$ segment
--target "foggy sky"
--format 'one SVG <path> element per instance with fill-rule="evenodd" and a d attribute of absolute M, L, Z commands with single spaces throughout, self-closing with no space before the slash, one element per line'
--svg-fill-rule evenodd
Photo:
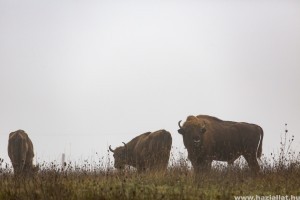
<path fill-rule="evenodd" d="M 294 149 L 300 150 L 300 78 L 300 1 L 294 1 L 163 1 L 83 1 L 79 0 L 59 1 L 10 1 L 0 0 L 0 156 L 8 163 L 7 146 L 9 133 L 18 129 L 24 129 L 33 141 L 38 161 L 60 159 L 61 153 L 66 153 L 68 159 L 89 159 L 97 153 L 105 156 L 108 145 L 117 146 L 144 132 L 165 129 L 172 133 L 174 149 L 184 151 L 182 137 L 177 132 L 177 121 L 186 119 L 187 115 L 209 114 L 225 120 L 242 121 L 259 124 L 264 130 L 263 152 L 267 155 L 278 150 L 281 135 L 285 128 L 284 123 L 288 124 L 289 133 L 295 135 Z"/>

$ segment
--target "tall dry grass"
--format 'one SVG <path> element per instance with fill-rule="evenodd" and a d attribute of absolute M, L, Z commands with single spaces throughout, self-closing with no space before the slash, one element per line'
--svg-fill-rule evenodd
<path fill-rule="evenodd" d="M 71 162 L 66 163 L 62 166 L 54 161 L 50 163 L 40 163 L 41 170 L 33 177 L 14 177 L 11 168 L 0 159 L 0 199 L 11 200 L 22 199 L 59 199 L 63 200 L 76 199 L 98 200 L 107 199 L 185 199 L 234 199 L 234 196 L 241 195 L 289 195 L 300 196 L 300 162 L 299 164 L 300 154 L 292 150 L 294 136 L 290 136 L 287 129 L 283 135 L 280 149 L 278 154 L 274 154 L 262 157 L 260 174 L 256 175 L 251 173 L 245 162 L 241 159 L 235 163 L 233 167 L 229 168 L 225 165 L 221 163 L 215 163 L 211 171 L 202 173 L 201 175 L 195 176 L 192 170 L 189 162 L 182 152 L 177 157 L 171 156 L 169 168 L 164 172 L 148 172 L 139 174 L 133 169 L 129 168 L 125 171 L 119 172 L 112 168 L 112 161 L 106 159 L 102 157 L 96 162 L 90 163 L 86 161 L 79 165 Z"/>

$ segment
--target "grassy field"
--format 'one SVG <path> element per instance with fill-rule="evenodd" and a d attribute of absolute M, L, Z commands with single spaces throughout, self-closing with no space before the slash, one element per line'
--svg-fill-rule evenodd
<path fill-rule="evenodd" d="M 4 165 L 3 160 L 0 160 L 0 200 L 44 199 L 46 200 L 57 199 L 64 200 L 81 199 L 90 200 L 117 199 L 121 200 L 126 199 L 170 199 L 174 200 L 179 199 L 238 199 L 238 196 L 244 196 L 244 199 L 251 198 L 246 196 L 253 195 L 254 199 L 258 195 L 261 200 L 271 199 L 269 195 L 293 195 L 300 199 L 300 154 L 297 154 L 291 150 L 291 144 L 294 138 L 286 139 L 286 135 L 282 142 L 278 155 L 270 155 L 262 158 L 261 167 L 261 172 L 256 175 L 251 173 L 246 164 L 242 161 L 238 161 L 231 169 L 221 164 L 215 164 L 210 172 L 204 172 L 196 177 L 187 160 L 182 156 L 176 159 L 172 156 L 171 164 L 166 172 L 155 173 L 151 172 L 139 174 L 130 169 L 122 172 L 115 171 L 111 166 L 112 162 L 99 159 L 99 163 L 90 164 L 86 162 L 79 166 L 67 162 L 63 171 L 57 163 L 42 163 L 40 171 L 33 177 L 15 178 L 12 172 L 12 169 Z"/>
<path fill-rule="evenodd" d="M 195 176 L 185 160 L 179 160 L 173 163 L 165 173 L 148 173 L 138 174 L 132 170 L 124 172 L 117 172 L 111 169 L 106 169 L 88 166 L 74 167 L 69 163 L 63 172 L 56 164 L 50 163 L 47 167 L 44 163 L 43 169 L 33 178 L 15 178 L 11 172 L 12 169 L 2 168 L 0 178 L 0 199 L 96 199 L 203 199 L 232 199 L 236 196 L 261 195 L 259 196 L 274 195 L 289 195 L 300 196 L 300 165 L 298 161 L 299 155 L 292 160 L 286 160 L 285 164 L 280 163 L 277 159 L 272 161 L 264 159 L 262 164 L 263 168 L 259 175 L 254 175 L 241 163 L 230 169 L 221 165 L 215 165 L 210 172 L 205 172 L 201 175 Z"/>

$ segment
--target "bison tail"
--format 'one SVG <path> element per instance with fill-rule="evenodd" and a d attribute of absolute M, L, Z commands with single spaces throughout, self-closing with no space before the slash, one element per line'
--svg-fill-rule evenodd
<path fill-rule="evenodd" d="M 257 158 L 261 158 L 262 154 L 262 147 L 264 132 L 263 134 L 263 130 L 260 126 L 260 136 L 259 145 L 257 151 Z"/>

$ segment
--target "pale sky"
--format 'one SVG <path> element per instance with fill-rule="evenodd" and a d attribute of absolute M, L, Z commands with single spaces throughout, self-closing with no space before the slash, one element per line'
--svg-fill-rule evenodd
<path fill-rule="evenodd" d="M 31 0 L 27 1 L 15 0 L 0 0 L 0 157 L 9 162 L 7 154 L 8 133 L 21 128 L 28 133 L 33 142 L 38 161 L 60 160 L 61 154 L 66 153 L 67 158 L 73 160 L 94 158 L 97 151 L 99 155 L 106 155 L 109 143 L 114 148 L 144 132 L 165 129 L 172 133 L 174 148 L 184 151 L 182 137 L 177 132 L 179 120 L 185 120 L 188 115 L 209 114 L 225 120 L 243 121 L 260 125 L 264 131 L 263 152 L 267 155 L 274 151 L 278 151 L 280 136 L 284 131 L 284 124 L 288 123 L 289 133 L 295 135 L 294 149 L 300 150 L 300 1 L 296 0 L 208 1 L 177 0 L 171 1 L 96 1 L 71 0 L 59 1 Z"/>

